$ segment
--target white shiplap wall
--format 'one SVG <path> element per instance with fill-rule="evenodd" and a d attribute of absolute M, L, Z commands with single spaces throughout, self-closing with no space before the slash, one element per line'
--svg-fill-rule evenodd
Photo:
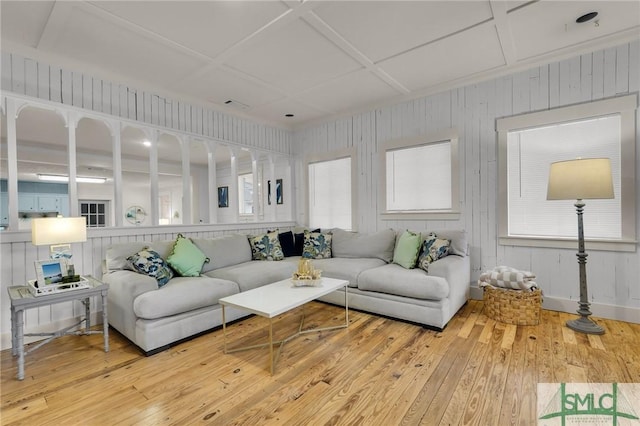
<path fill-rule="evenodd" d="M 12 93 L 42 99 L 187 133 L 201 135 L 217 140 L 273 153 L 277 156 L 288 156 L 291 151 L 292 134 L 288 130 L 272 127 L 175 100 L 169 99 L 124 85 L 110 82 L 76 72 L 45 64 L 14 54 L 2 51 L 1 62 L 1 86 L 3 93 Z M 87 243 L 74 244 L 74 263 L 79 273 L 101 277 L 101 263 L 109 244 L 128 241 L 149 241 L 174 238 L 178 232 L 188 236 L 210 237 L 235 232 L 246 234 L 257 234 L 273 228 L 286 229 L 294 224 L 287 221 L 265 223 L 251 223 L 239 225 L 210 225 L 171 227 L 130 227 L 117 229 L 89 230 Z M 7 295 L 7 287 L 24 284 L 26 280 L 35 278 L 33 261 L 49 257 L 46 248 L 37 248 L 31 244 L 31 234 L 23 232 L 1 232 L 0 237 L 0 327 L 2 349 L 10 346 L 10 306 Z M 70 323 L 83 312 L 77 302 L 69 302 L 26 312 L 26 332 L 51 330 Z"/>
<path fill-rule="evenodd" d="M 556 249 L 504 246 L 497 243 L 498 216 L 497 195 L 497 139 L 494 125 L 497 118 L 638 92 L 640 88 L 640 41 L 635 42 L 534 68 L 526 71 L 387 107 L 382 108 L 297 131 L 294 135 L 297 176 L 304 176 L 303 164 L 305 155 L 356 147 L 358 170 L 358 216 L 356 221 L 360 231 L 367 232 L 388 228 L 424 230 L 462 228 L 468 230 L 472 268 L 472 286 L 476 282 L 480 272 L 498 265 L 508 265 L 535 272 L 545 295 L 545 307 L 574 312 L 578 296 L 578 268 L 574 249 Z M 381 221 L 378 189 L 380 182 L 378 149 L 385 141 L 431 133 L 451 127 L 459 132 L 461 216 L 457 221 Z M 640 322 L 640 252 L 627 253 L 600 251 L 591 251 L 587 264 L 590 296 L 595 314 Z M 306 223 L 303 186 L 299 182 L 297 190 L 297 222 Z M 640 149 L 636 149 L 636 164 L 640 171 Z M 636 211 L 640 213 L 640 198 L 636 194 Z M 635 141 L 640 141 L 638 126 Z M 640 214 L 636 218 L 640 230 Z M 636 188 L 640 187 L 636 174 Z"/>

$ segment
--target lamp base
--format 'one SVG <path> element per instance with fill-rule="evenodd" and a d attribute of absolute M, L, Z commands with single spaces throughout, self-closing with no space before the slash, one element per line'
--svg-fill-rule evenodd
<path fill-rule="evenodd" d="M 567 327 L 575 331 L 588 334 L 592 334 L 601 335 L 605 333 L 605 330 L 600 326 L 588 318 L 586 317 L 581 317 L 574 320 L 570 320 L 566 322 Z"/>

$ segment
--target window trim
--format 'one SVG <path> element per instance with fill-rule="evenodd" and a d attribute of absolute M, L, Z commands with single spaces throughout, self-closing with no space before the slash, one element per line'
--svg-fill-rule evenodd
<path fill-rule="evenodd" d="M 357 164 L 356 160 L 357 148 L 346 148 L 344 149 L 323 153 L 310 154 L 305 157 L 304 168 L 304 187 L 305 203 L 304 208 L 307 226 L 309 223 L 310 216 L 309 207 L 309 165 L 315 163 L 325 162 L 338 160 L 346 158 L 350 158 L 351 162 L 351 231 L 357 232 L 357 213 L 358 197 Z"/>
<path fill-rule="evenodd" d="M 496 131 L 498 139 L 498 241 L 499 245 L 557 248 L 576 248 L 577 238 L 508 236 L 508 192 L 507 169 L 507 133 L 511 131 L 581 120 L 619 113 L 621 120 L 621 205 L 622 239 L 585 239 L 587 249 L 616 251 L 635 252 L 637 243 L 636 230 L 636 221 L 635 168 L 635 159 L 636 127 L 635 118 L 637 106 L 637 94 L 624 96 L 523 114 L 510 117 L 496 119 Z"/>
<path fill-rule="evenodd" d="M 379 198 L 381 203 L 380 208 L 380 220 L 459 220 L 461 215 L 460 210 L 460 198 L 459 139 L 458 134 L 456 129 L 450 128 L 441 131 L 415 137 L 392 140 L 385 143 L 380 151 L 380 158 L 379 162 L 380 172 Z M 387 211 L 386 188 L 387 175 L 386 164 L 386 155 L 388 151 L 392 151 L 439 143 L 450 142 L 451 146 L 451 209 L 415 211 Z"/>

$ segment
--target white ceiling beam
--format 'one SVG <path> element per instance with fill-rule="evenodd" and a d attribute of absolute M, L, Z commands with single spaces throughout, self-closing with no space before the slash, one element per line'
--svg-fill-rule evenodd
<path fill-rule="evenodd" d="M 363 53 L 350 43 L 343 37 L 339 34 L 328 24 L 317 15 L 310 11 L 301 18 L 327 39 L 385 83 L 398 92 L 405 95 L 411 91 L 405 87 L 400 83 L 378 67 Z"/>
<path fill-rule="evenodd" d="M 498 37 L 501 46 L 504 59 L 507 66 L 515 64 L 517 61 L 517 57 L 516 50 L 507 14 L 507 2 L 502 0 L 498 1 L 494 0 L 490 0 L 489 3 L 491 8 Z"/>

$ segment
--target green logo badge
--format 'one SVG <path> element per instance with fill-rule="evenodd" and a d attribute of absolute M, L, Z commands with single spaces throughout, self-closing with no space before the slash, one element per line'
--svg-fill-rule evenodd
<path fill-rule="evenodd" d="M 593 425 L 618 425 L 623 424 L 640 425 L 640 419 L 634 410 L 631 401 L 637 404 L 640 400 L 640 384 L 596 383 L 559 383 L 551 384 L 538 384 L 538 425 L 560 425 L 564 426 L 568 424 Z"/>

